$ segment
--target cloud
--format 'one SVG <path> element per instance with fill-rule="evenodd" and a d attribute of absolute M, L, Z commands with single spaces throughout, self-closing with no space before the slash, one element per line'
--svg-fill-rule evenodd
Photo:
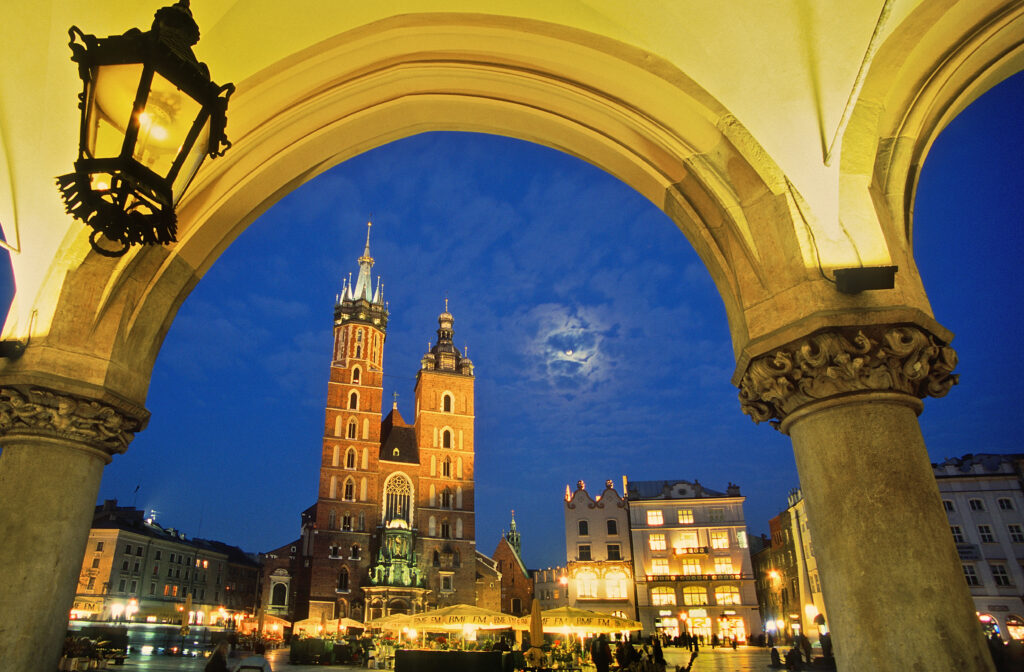
<path fill-rule="evenodd" d="M 551 388 L 564 391 L 578 391 L 591 389 L 611 375 L 612 364 L 601 350 L 606 338 L 614 335 L 615 325 L 608 323 L 599 307 L 548 303 L 535 306 L 519 318 L 522 329 L 528 336 L 524 343 L 525 353 L 532 365 L 527 372 L 532 380 L 546 383 Z"/>

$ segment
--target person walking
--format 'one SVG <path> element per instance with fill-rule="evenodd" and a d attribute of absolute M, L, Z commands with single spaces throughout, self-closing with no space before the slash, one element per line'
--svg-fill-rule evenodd
<path fill-rule="evenodd" d="M 230 645 L 228 641 L 225 639 L 219 642 L 214 649 L 204 669 L 204 672 L 229 672 L 227 664 L 227 657 Z"/>
<path fill-rule="evenodd" d="M 596 669 L 596 672 L 608 672 L 612 659 L 612 655 L 610 647 L 604 634 L 600 634 L 591 644 L 591 659 Z"/>

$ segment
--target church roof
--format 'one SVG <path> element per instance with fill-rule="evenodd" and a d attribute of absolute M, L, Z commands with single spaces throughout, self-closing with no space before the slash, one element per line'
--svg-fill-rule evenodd
<path fill-rule="evenodd" d="M 419 464 L 419 458 L 417 442 L 414 428 L 406 424 L 395 407 L 382 422 L 381 429 L 381 443 L 379 459 L 386 461 Z"/>

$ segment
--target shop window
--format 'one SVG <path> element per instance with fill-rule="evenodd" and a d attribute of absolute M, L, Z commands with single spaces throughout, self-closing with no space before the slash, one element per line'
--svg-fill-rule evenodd
<path fill-rule="evenodd" d="M 716 604 L 721 605 L 738 605 L 741 603 L 739 589 L 735 586 L 719 586 L 715 588 L 715 596 Z"/>
<path fill-rule="evenodd" d="M 660 586 L 651 589 L 651 603 L 653 606 L 674 605 L 676 604 L 676 595 L 673 587 Z"/>

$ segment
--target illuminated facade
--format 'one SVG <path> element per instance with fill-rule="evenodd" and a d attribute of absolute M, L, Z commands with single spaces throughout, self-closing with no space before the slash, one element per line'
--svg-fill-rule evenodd
<path fill-rule="evenodd" d="M 169 623 L 181 621 L 187 598 L 192 597 L 189 620 L 193 624 L 224 625 L 230 618 L 237 623 L 254 615 L 260 566 L 256 560 L 239 549 L 222 543 L 188 538 L 182 532 L 159 526 L 151 519 L 144 518 L 142 511 L 129 507 L 118 507 L 116 500 L 109 500 L 97 507 L 83 562 L 71 615 L 72 620 Z"/>
<path fill-rule="evenodd" d="M 950 528 L 978 616 L 986 633 L 997 632 L 1004 640 L 1024 638 L 1024 601 L 1021 596 L 1024 589 L 1024 494 L 1022 490 L 1024 454 L 977 454 L 954 458 L 932 465 L 942 502 L 950 524 Z"/>
<path fill-rule="evenodd" d="M 663 632 L 673 637 L 685 631 L 693 635 L 703 635 L 706 641 L 716 634 L 721 639 L 745 642 L 751 633 L 761 633 L 761 628 L 743 511 L 744 498 L 736 485 L 730 484 L 724 493 L 705 488 L 695 481 L 630 481 L 627 489 L 639 618 L 646 631 Z"/>
<path fill-rule="evenodd" d="M 290 550 L 277 583 L 290 585 L 287 609 L 297 618 L 374 618 L 394 613 L 415 613 L 434 607 L 475 602 L 476 575 L 474 493 L 474 371 L 472 362 L 453 345 L 453 316 L 445 309 L 438 318 L 437 341 L 422 358 L 415 385 L 415 419 L 411 425 L 401 417 L 396 400 L 387 416 L 382 418 L 383 353 L 389 314 L 379 281 L 372 287 L 369 227 L 356 281 L 346 282 L 334 308 L 333 350 L 328 387 L 317 503 L 303 514 L 301 539 L 276 551 Z M 298 548 L 293 560 L 290 546 Z"/>
<path fill-rule="evenodd" d="M 564 587 L 569 606 L 578 607 L 631 619 L 635 618 L 636 606 L 634 597 L 632 556 L 630 548 L 628 503 L 615 489 L 613 481 L 607 480 L 603 491 L 594 498 L 588 493 L 583 481 L 578 481 L 574 492 L 567 485 L 564 501 L 567 564 L 565 570 L 568 581 Z"/>
<path fill-rule="evenodd" d="M 568 575 L 566 567 L 554 567 L 532 571 L 534 583 L 534 595 L 539 602 L 542 610 L 552 609 L 569 605 L 568 592 Z"/>

